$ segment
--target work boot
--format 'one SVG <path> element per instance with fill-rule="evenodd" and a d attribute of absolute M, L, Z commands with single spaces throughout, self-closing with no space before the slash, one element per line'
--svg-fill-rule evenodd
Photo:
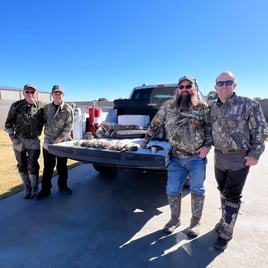
<path fill-rule="evenodd" d="M 187 229 L 186 234 L 190 237 L 197 237 L 200 233 L 200 220 L 201 220 L 204 203 L 205 196 L 203 195 L 199 195 L 192 193 L 191 194 L 191 205 L 192 215 L 190 225 Z"/>
<path fill-rule="evenodd" d="M 170 206 L 171 212 L 171 218 L 168 222 L 164 227 L 163 230 L 164 232 L 169 234 L 173 232 L 180 224 L 181 203 L 181 195 L 177 195 L 179 196 L 168 196 L 168 201 Z"/>
<path fill-rule="evenodd" d="M 27 172 L 19 172 L 19 174 L 22 180 L 24 188 L 24 199 L 30 199 L 31 197 L 31 184 L 29 176 Z"/>
<path fill-rule="evenodd" d="M 72 194 L 72 190 L 67 186 L 63 186 L 65 187 L 59 187 L 59 192 L 66 193 L 67 195 L 71 195 Z"/>
<path fill-rule="evenodd" d="M 226 240 L 220 237 L 219 236 L 214 244 L 214 248 L 218 249 L 219 250 L 225 250 L 227 247 L 229 240 Z"/>
<path fill-rule="evenodd" d="M 38 175 L 30 174 L 29 177 L 30 177 L 31 185 L 31 198 L 32 198 L 36 199 L 39 191 L 39 177 Z"/>
<path fill-rule="evenodd" d="M 36 199 L 39 200 L 49 197 L 51 195 L 51 191 L 49 190 L 45 190 L 43 189 L 37 194 Z"/>
<path fill-rule="evenodd" d="M 237 219 L 239 208 L 240 210 L 240 204 L 227 200 L 225 200 L 224 217 L 224 221 L 222 226 L 223 227 L 218 230 L 218 238 L 214 245 L 215 248 L 218 249 L 224 250 L 227 246 L 228 242 L 232 239 L 235 223 Z"/>
<path fill-rule="evenodd" d="M 224 239 L 229 240 L 233 239 L 232 238 L 234 226 L 237 218 L 240 205 L 239 203 L 235 203 L 231 201 L 225 200 L 225 211 L 223 227 L 219 232 L 219 236 Z"/>

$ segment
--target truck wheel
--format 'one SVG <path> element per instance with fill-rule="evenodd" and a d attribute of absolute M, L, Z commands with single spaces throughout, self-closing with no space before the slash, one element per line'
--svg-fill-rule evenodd
<path fill-rule="evenodd" d="M 116 176 L 118 171 L 118 168 L 116 167 L 111 167 L 97 164 L 93 164 L 94 169 L 100 173 L 101 174 L 107 176 Z"/>

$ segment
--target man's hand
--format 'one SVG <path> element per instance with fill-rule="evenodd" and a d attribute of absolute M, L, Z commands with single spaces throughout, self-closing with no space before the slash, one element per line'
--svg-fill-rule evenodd
<path fill-rule="evenodd" d="M 245 161 L 245 166 L 252 166 L 257 164 L 258 162 L 258 160 L 253 157 L 249 156 L 247 156 L 244 158 L 246 162 Z"/>
<path fill-rule="evenodd" d="M 14 138 L 12 141 L 13 145 L 17 145 L 20 144 L 20 140 L 18 138 Z"/>
<path fill-rule="evenodd" d="M 62 141 L 62 139 L 58 137 L 58 138 L 55 139 L 53 143 L 56 144 L 63 142 Z"/>
<path fill-rule="evenodd" d="M 140 148 L 144 149 L 145 147 L 146 149 L 147 143 L 146 142 L 142 142 L 140 145 Z"/>
<path fill-rule="evenodd" d="M 211 150 L 209 149 L 211 148 L 207 147 L 204 146 L 200 148 L 195 152 L 198 153 L 201 158 L 205 158 L 209 152 Z"/>

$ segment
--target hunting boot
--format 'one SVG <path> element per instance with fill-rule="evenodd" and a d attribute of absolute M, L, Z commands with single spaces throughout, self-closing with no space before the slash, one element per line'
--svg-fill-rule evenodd
<path fill-rule="evenodd" d="M 24 187 L 24 199 L 30 199 L 31 197 L 31 184 L 28 173 L 24 172 L 19 172 L 19 174 L 22 180 Z"/>
<path fill-rule="evenodd" d="M 240 205 L 239 203 L 235 203 L 231 201 L 225 200 L 225 201 L 224 221 L 222 226 L 223 227 L 218 230 L 218 238 L 213 246 L 217 249 L 222 250 L 226 249 L 228 242 L 232 239 L 234 227 L 237 218 Z"/>
<path fill-rule="evenodd" d="M 220 202 L 221 200 L 221 217 L 218 223 L 215 225 L 214 230 L 215 231 L 218 233 L 223 227 L 225 211 L 225 199 L 221 197 Z"/>
<path fill-rule="evenodd" d="M 180 224 L 181 203 L 181 195 L 177 195 L 179 196 L 168 196 L 168 201 L 170 206 L 171 214 L 171 218 L 165 226 L 164 225 L 163 231 L 169 234 L 173 232 Z"/>
<path fill-rule="evenodd" d="M 39 191 L 39 177 L 38 175 L 30 174 L 29 177 L 30 175 L 31 188 L 32 192 L 31 190 L 31 198 L 32 198 L 36 199 Z"/>
<path fill-rule="evenodd" d="M 192 215 L 190 225 L 187 229 L 186 234 L 191 237 L 195 237 L 199 235 L 200 231 L 199 229 L 200 227 L 200 220 L 201 220 L 204 203 L 205 196 L 203 195 L 199 195 L 192 193 L 191 194 L 191 205 Z"/>

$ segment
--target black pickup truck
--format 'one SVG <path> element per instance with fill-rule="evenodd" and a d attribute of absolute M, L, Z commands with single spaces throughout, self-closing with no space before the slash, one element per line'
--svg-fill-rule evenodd
<path fill-rule="evenodd" d="M 53 145 L 49 145 L 48 149 L 50 153 L 86 163 L 91 163 L 98 172 L 111 175 L 116 174 L 119 168 L 130 168 L 146 170 L 165 170 L 169 159 L 169 152 L 170 150 L 169 143 L 163 139 L 161 140 L 156 139 L 148 144 L 148 148 L 143 149 L 139 146 L 142 141 L 150 122 L 163 102 L 174 97 L 177 84 L 160 84 L 156 85 L 144 85 L 134 88 L 131 93 L 129 99 L 120 99 L 114 100 L 114 107 L 108 112 L 107 119 L 109 118 L 109 123 L 105 118 L 103 125 L 121 126 L 120 118 L 125 117 L 129 120 L 126 124 L 133 125 L 138 124 L 136 131 L 124 131 L 129 134 L 124 137 L 119 135 L 105 136 L 101 136 L 95 135 L 94 139 L 75 140 Z M 140 126 L 136 119 L 147 118 L 146 124 L 143 120 Z M 109 116 L 109 113 L 113 114 L 114 116 Z M 156 150 L 151 149 L 153 146 Z"/>

